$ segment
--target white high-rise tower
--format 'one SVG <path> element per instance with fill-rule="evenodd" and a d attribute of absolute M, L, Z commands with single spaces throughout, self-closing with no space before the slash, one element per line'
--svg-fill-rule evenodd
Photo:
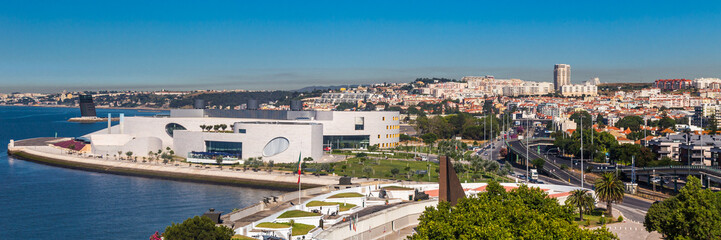
<path fill-rule="evenodd" d="M 556 64 L 554 67 L 554 86 L 556 90 L 556 91 L 560 91 L 562 87 L 562 86 L 571 84 L 571 69 L 570 65 L 566 64 Z"/>

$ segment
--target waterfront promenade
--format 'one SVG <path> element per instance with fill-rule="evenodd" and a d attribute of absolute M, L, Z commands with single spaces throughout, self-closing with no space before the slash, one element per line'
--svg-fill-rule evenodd
<path fill-rule="evenodd" d="M 118 174 L 201 182 L 264 188 L 285 189 L 297 189 L 298 176 L 292 172 L 276 171 L 271 172 L 246 170 L 227 167 L 221 168 L 185 163 L 167 163 L 131 161 L 118 160 L 113 157 L 103 158 L 83 156 L 76 153 L 70 153 L 66 150 L 51 146 L 50 143 L 61 138 L 39 138 L 18 141 L 8 145 L 8 153 L 23 159 L 52 165 L 85 170 Z M 336 176 L 319 176 L 305 175 L 302 179 L 303 188 L 322 186 L 337 184 L 340 177 Z"/>

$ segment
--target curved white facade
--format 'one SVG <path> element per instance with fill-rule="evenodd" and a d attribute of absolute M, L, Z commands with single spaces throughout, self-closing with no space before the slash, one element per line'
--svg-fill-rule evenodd
<path fill-rule="evenodd" d="M 156 152 L 160 149 L 172 148 L 178 156 L 186 157 L 191 152 L 227 151 L 207 148 L 214 143 L 221 145 L 232 145 L 233 151 L 244 159 L 261 157 L 265 160 L 273 160 L 277 162 L 294 162 L 298 160 L 298 155 L 318 159 L 322 158 L 324 148 L 362 148 L 372 145 L 377 145 L 383 149 L 398 146 L 400 116 L 398 112 L 352 112 L 330 111 L 326 112 L 304 111 L 243 113 L 253 118 L 209 117 L 203 109 L 171 110 L 171 117 L 126 117 L 120 125 L 86 135 L 92 141 L 92 151 L 97 154 L 105 154 L 120 151 L 131 151 L 137 156 L 145 156 L 150 151 Z M 220 125 L 228 126 L 224 131 L 202 131 L 200 125 Z M 237 112 L 226 112 L 209 112 L 215 115 L 231 115 Z M 269 116 L 282 119 L 265 119 L 257 116 Z"/>

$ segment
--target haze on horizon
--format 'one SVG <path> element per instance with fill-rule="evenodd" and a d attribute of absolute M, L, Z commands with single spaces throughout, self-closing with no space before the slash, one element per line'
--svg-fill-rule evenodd
<path fill-rule="evenodd" d="M 112 2 L 101 1 L 35 2 L 16 1 L 0 3 L 0 92 L 50 92 L 62 90 L 149 89 L 189 90 L 200 89 L 297 89 L 307 86 L 407 82 L 419 77 L 459 78 L 470 75 L 493 75 L 499 78 L 516 78 L 535 81 L 552 81 L 553 65 L 559 63 L 571 64 L 574 84 L 598 76 L 602 82 L 649 82 L 661 78 L 721 77 L 721 48 L 717 42 L 721 37 L 721 3 L 716 1 L 683 3 L 658 1 L 574 2 L 559 4 L 531 1 L 516 1 L 512 3 L 393 1 L 362 2 L 320 1 L 260 1 L 152 2 L 142 1 Z"/>

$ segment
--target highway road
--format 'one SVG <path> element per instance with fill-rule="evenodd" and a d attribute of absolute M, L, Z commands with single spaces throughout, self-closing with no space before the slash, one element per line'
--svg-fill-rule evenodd
<path fill-rule="evenodd" d="M 619 204 L 614 204 L 614 207 L 623 213 L 626 218 L 638 222 L 643 222 L 645 214 L 652 203 L 652 201 L 629 196 L 625 196 L 623 202 Z M 550 183 L 564 185 L 576 186 L 580 187 L 581 185 L 580 176 L 569 173 L 560 169 L 560 165 L 559 165 L 547 160 L 543 168 L 557 179 L 554 179 L 542 176 L 541 180 Z M 520 141 L 510 141 L 509 146 L 521 154 L 519 157 L 525 156 L 525 148 Z M 545 159 L 545 157 L 534 151 L 529 151 L 530 159 L 541 158 Z M 593 189 L 593 183 L 585 182 L 583 188 Z M 525 169 L 519 169 L 521 173 L 525 175 Z"/>

